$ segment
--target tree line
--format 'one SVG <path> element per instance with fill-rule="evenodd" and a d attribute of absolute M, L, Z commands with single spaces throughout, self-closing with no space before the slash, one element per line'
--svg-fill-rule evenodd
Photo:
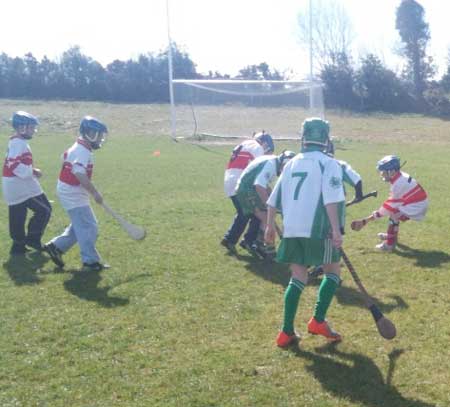
<path fill-rule="evenodd" d="M 424 9 L 414 0 L 402 0 L 397 10 L 396 23 L 403 45 L 401 52 L 406 61 L 404 72 L 399 75 L 386 67 L 376 55 L 368 54 L 356 62 L 352 60 L 348 47 L 349 41 L 341 41 L 346 35 L 347 26 L 341 23 L 337 28 L 341 35 L 334 34 L 315 43 L 315 53 L 320 56 L 317 76 L 324 83 L 325 103 L 328 108 L 338 108 L 361 112 L 381 111 L 394 113 L 407 112 L 418 112 L 440 116 L 450 117 L 450 60 L 445 74 L 440 81 L 432 80 L 435 70 L 432 59 L 425 53 L 430 36 L 428 24 L 424 20 Z M 0 56 L 0 98 L 58 99 L 134 103 L 169 103 L 168 50 L 140 55 L 137 59 L 124 61 L 116 60 L 104 67 L 92 58 L 83 54 L 76 45 L 65 51 L 56 62 L 44 57 L 39 62 L 30 52 L 23 57 L 10 57 L 3 52 Z M 173 78 L 194 79 L 248 79 L 287 80 L 286 76 L 265 63 L 243 67 L 236 76 L 209 71 L 205 76 L 197 72 L 196 65 L 187 52 L 172 43 Z M 317 24 L 324 23 L 330 30 L 330 20 L 316 15 Z M 333 46 L 332 38 L 340 38 L 340 43 Z M 321 27 L 315 27 L 318 32 L 327 32 Z M 305 32 L 310 28 L 304 26 Z M 334 9 L 327 7 L 328 12 Z"/>

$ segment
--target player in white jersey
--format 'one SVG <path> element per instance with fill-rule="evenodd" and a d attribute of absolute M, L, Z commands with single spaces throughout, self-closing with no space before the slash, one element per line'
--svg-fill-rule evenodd
<path fill-rule="evenodd" d="M 273 256 L 275 249 L 272 247 L 265 247 L 263 239 L 264 231 L 266 226 L 267 212 L 266 202 L 270 194 L 271 190 L 270 186 L 272 182 L 281 172 L 284 166 L 289 160 L 295 156 L 295 153 L 291 151 L 285 151 L 278 156 L 274 155 L 269 155 L 260 157 L 251 162 L 244 171 L 238 181 L 236 188 L 236 197 L 244 215 L 249 216 L 254 216 L 259 219 L 260 224 L 261 236 L 260 240 L 255 240 L 252 250 L 264 258 Z"/>
<path fill-rule="evenodd" d="M 354 188 L 354 198 L 351 200 L 355 203 L 359 201 L 363 198 L 363 192 L 362 179 L 359 173 L 354 170 L 349 163 L 342 160 L 338 160 L 338 162 L 341 167 L 344 186 L 344 192 L 345 190 L 345 184 L 346 184 Z M 320 266 L 316 266 L 314 270 L 309 273 L 309 278 L 317 278 L 318 276 L 323 274 L 323 268 Z M 329 145 L 327 149 L 327 154 L 333 157 L 335 152 L 334 145 L 330 139 Z M 344 233 L 344 231 L 341 232 Z"/>
<path fill-rule="evenodd" d="M 377 164 L 377 168 L 383 180 L 390 183 L 390 191 L 388 199 L 384 201 L 380 208 L 367 217 L 362 219 L 353 221 L 351 225 L 352 229 L 356 231 L 360 230 L 369 222 L 387 216 L 389 217 L 389 221 L 387 233 L 378 233 L 378 237 L 383 241 L 375 247 L 382 251 L 393 251 L 398 240 L 399 222 L 411 219 L 419 221 L 424 218 L 428 208 L 428 203 L 427 194 L 420 184 L 407 173 L 400 171 L 400 159 L 394 155 L 390 155 L 382 158 Z"/>
<path fill-rule="evenodd" d="M 33 167 L 33 158 L 28 142 L 33 136 L 39 123 L 36 117 L 24 111 L 18 111 L 13 114 L 12 123 L 15 133 L 10 138 L 3 168 L 2 187 L 4 199 L 8 205 L 9 217 L 9 232 L 13 243 L 9 253 L 13 255 L 21 255 L 25 253 L 28 246 L 40 251 L 42 250 L 41 239 L 50 218 L 52 209 L 50 204 L 40 185 L 38 178 L 42 177 L 42 172 L 37 168 Z M 28 223 L 26 232 L 25 227 L 28 208 L 34 213 Z"/>
<path fill-rule="evenodd" d="M 248 230 L 240 244 L 241 248 L 242 247 L 250 251 L 253 244 L 256 239 L 259 228 L 259 219 L 254 216 L 244 215 L 239 203 L 236 198 L 236 193 L 235 191 L 238 180 L 244 170 L 252 160 L 265 154 L 272 154 L 274 150 L 274 145 L 272 137 L 263 131 L 254 135 L 253 139 L 245 141 L 236 146 L 233 150 L 224 175 L 224 189 L 226 196 L 230 198 L 236 210 L 236 214 L 231 225 L 225 234 L 221 242 L 230 252 L 235 252 L 235 246 L 249 222 Z"/>
<path fill-rule="evenodd" d="M 319 288 L 314 314 L 308 323 L 308 332 L 321 335 L 332 341 L 341 341 L 341 336 L 328 325 L 325 316 L 340 281 L 340 250 L 343 240 L 341 232 L 345 210 L 345 199 L 341 168 L 338 161 L 324 153 L 329 141 L 329 123 L 319 118 L 309 118 L 303 124 L 301 152 L 286 165 L 267 202 L 268 208 L 267 224 L 265 238 L 268 244 L 273 243 L 275 238 L 275 216 L 277 209 L 282 212 L 284 232 L 277 253 L 277 261 L 289 264 L 292 275 L 290 282 L 285 292 L 284 321 L 276 341 L 278 346 L 285 347 L 299 339 L 294 329 L 294 322 L 300 296 L 308 280 L 308 266 L 323 264 L 325 275 Z"/>
<path fill-rule="evenodd" d="M 101 263 L 100 256 L 95 247 L 98 234 L 98 228 L 97 221 L 90 205 L 90 194 L 98 204 L 102 204 L 103 200 L 102 196 L 91 181 L 93 170 L 93 151 L 100 148 L 107 134 L 107 127 L 95 117 L 85 116 L 82 120 L 80 126 L 80 135 L 76 142 L 63 154 L 63 162 L 57 186 L 57 194 L 62 205 L 70 217 L 71 223 L 62 234 L 54 238 L 48 243 L 44 247 L 56 265 L 60 267 L 65 267 L 61 256 L 78 242 L 83 268 L 87 270 L 98 271 L 109 266 Z"/>

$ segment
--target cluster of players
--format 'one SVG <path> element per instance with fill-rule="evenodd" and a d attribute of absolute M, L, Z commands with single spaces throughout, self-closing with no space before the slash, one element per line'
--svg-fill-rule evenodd
<path fill-rule="evenodd" d="M 275 149 L 272 137 L 264 132 L 255 134 L 252 140 L 245 141 L 234 148 L 224 176 L 225 192 L 236 209 L 236 217 L 220 243 L 231 253 L 236 253 L 236 246 L 248 223 L 248 229 L 238 246 L 257 256 L 290 265 L 291 278 L 284 295 L 284 319 L 276 340 L 278 347 L 286 347 L 300 338 L 293 327 L 301 294 L 308 281 L 308 269 L 312 266 L 319 266 L 324 275 L 319 287 L 313 315 L 306 326 L 309 333 L 326 337 L 329 341 L 341 341 L 341 335 L 331 328 L 325 317 L 336 290 L 340 283 L 340 262 L 345 220 L 345 182 L 355 189 L 354 203 L 364 198 L 361 176 L 347 163 L 334 158 L 334 148 L 331 140 L 329 122 L 319 118 L 308 118 L 302 125 L 300 154 L 284 150 L 279 156 L 273 154 Z M 352 221 L 351 228 L 358 232 L 368 223 L 386 216 L 389 220 L 387 233 L 377 233 L 381 242 L 375 246 L 377 250 L 388 252 L 394 251 L 398 239 L 399 223 L 410 219 L 423 220 L 428 207 L 427 194 L 414 178 L 401 170 L 400 159 L 393 154 L 381 159 L 376 166 L 383 180 L 391 185 L 389 195 L 380 207 L 365 218 Z M 275 219 L 278 212 L 282 218 L 282 229 L 278 227 Z M 276 251 L 274 246 L 276 235 L 281 238 Z M 273 191 L 269 185 L 278 175 Z"/>
<path fill-rule="evenodd" d="M 301 133 L 301 150 L 299 154 L 289 150 L 274 156 L 274 141 L 269 134 L 262 132 L 235 147 L 225 171 L 225 193 L 231 200 L 236 210 L 236 216 L 221 242 L 231 253 L 236 253 L 236 244 L 256 256 L 288 264 L 291 271 L 291 278 L 285 292 L 283 324 L 276 340 L 278 346 L 285 347 L 300 338 L 293 327 L 301 293 L 307 284 L 309 266 L 320 266 L 324 276 L 319 287 L 314 312 L 307 326 L 308 332 L 323 336 L 332 341 L 341 341 L 341 335 L 332 329 L 325 317 L 340 281 L 340 261 L 345 219 L 345 182 L 355 189 L 355 202 L 363 198 L 362 178 L 348 163 L 335 159 L 328 121 L 318 118 L 304 120 Z M 62 164 L 57 184 L 57 195 L 70 220 L 70 224 L 62 233 L 43 245 L 41 240 L 51 216 L 52 208 L 39 182 L 42 172 L 33 165 L 33 157 L 29 144 L 39 124 L 38 119 L 30 113 L 20 111 L 13 113 L 12 122 L 14 133 L 10 138 L 3 168 L 2 189 L 9 212 L 9 231 L 12 241 L 11 256 L 22 256 L 30 249 L 46 252 L 58 267 L 64 267 L 63 254 L 76 244 L 80 246 L 80 254 L 84 269 L 98 271 L 109 266 L 103 263 L 96 248 L 98 224 L 90 204 L 90 196 L 99 204 L 103 203 L 103 197 L 92 182 L 93 166 L 93 152 L 102 146 L 108 131 L 102 121 L 87 115 L 81 121 L 77 141 L 62 155 Z M 352 222 L 350 227 L 357 232 L 368 223 L 383 217 L 389 217 L 387 232 L 377 234 L 381 240 L 376 249 L 389 252 L 395 249 L 400 223 L 409 219 L 422 220 L 428 207 L 427 194 L 414 178 L 400 170 L 400 160 L 396 155 L 383 157 L 376 165 L 381 177 L 390 184 L 390 195 L 379 208 L 366 217 Z M 282 218 L 282 228 L 278 227 L 275 219 L 278 212 Z M 276 235 L 280 237 L 278 249 L 274 247 Z M 26 224 L 28 209 L 33 214 Z M 278 177 L 273 190 L 270 185 Z"/>
<path fill-rule="evenodd" d="M 96 247 L 98 232 L 97 221 L 90 205 L 90 195 L 100 205 L 103 201 L 102 195 L 91 181 L 93 171 L 93 151 L 101 147 L 108 132 L 107 128 L 100 120 L 87 115 L 81 120 L 78 140 L 62 155 L 62 165 L 57 184 L 57 194 L 61 204 L 70 218 L 70 224 L 62 233 L 44 245 L 40 242 L 51 217 L 52 207 L 39 182 L 43 172 L 33 165 L 33 158 L 29 143 L 36 131 L 39 124 L 38 118 L 28 112 L 18 111 L 12 115 L 12 125 L 14 132 L 10 138 L 3 167 L 2 186 L 3 196 L 8 206 L 9 218 L 9 233 L 12 240 L 10 255 L 21 256 L 30 250 L 46 252 L 58 267 L 64 268 L 63 254 L 76 244 L 80 246 L 80 254 L 84 269 L 88 270 L 99 271 L 108 266 L 102 262 Z M 30 209 L 32 214 L 27 224 L 27 213 Z"/>

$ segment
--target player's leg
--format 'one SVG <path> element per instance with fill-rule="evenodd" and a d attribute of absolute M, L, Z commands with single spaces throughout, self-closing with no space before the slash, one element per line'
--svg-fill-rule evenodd
<path fill-rule="evenodd" d="M 322 256 L 323 263 L 324 277 L 319 287 L 313 316 L 308 323 L 308 331 L 313 334 L 321 335 L 332 341 L 340 341 L 341 337 L 337 332 L 333 331 L 326 320 L 326 315 L 335 293 L 340 284 L 340 251 L 333 247 L 330 238 L 323 240 L 312 240 L 309 249 L 312 255 L 315 253 Z"/>
<path fill-rule="evenodd" d="M 26 241 L 26 245 L 38 250 L 42 250 L 41 238 L 50 219 L 52 208 L 45 194 L 41 194 L 26 201 L 27 208 L 31 210 L 33 214 L 28 224 Z"/>
<path fill-rule="evenodd" d="M 250 218 L 249 224 L 243 240 L 241 243 L 243 242 L 245 243 L 240 245 L 248 249 L 251 245 L 255 243 L 256 239 L 257 239 L 260 228 L 260 220 L 255 216 L 253 214 Z"/>
<path fill-rule="evenodd" d="M 236 214 L 231 225 L 225 234 L 221 243 L 221 244 L 230 249 L 230 247 L 235 245 L 244 231 L 247 224 L 249 220 L 248 216 L 244 215 L 242 208 L 236 196 L 232 196 L 231 200 L 236 210 Z"/>
<path fill-rule="evenodd" d="M 252 244 L 252 249 L 262 258 L 268 260 L 272 260 L 275 258 L 276 252 L 275 246 L 265 244 L 264 239 L 264 232 L 266 227 L 267 221 L 267 212 L 264 205 L 260 203 L 259 205 L 255 205 L 253 214 L 259 221 L 259 229 L 257 233 L 257 237 L 253 245 Z"/>
<path fill-rule="evenodd" d="M 25 241 L 26 237 L 25 232 L 25 224 L 26 220 L 27 210 L 26 204 L 23 202 L 16 205 L 8 205 L 9 219 L 9 230 L 10 236 L 13 242 L 10 250 L 10 254 L 15 255 L 19 255 L 24 254 L 27 250 L 25 246 Z"/>
<path fill-rule="evenodd" d="M 97 271 L 102 269 L 104 265 L 100 264 L 100 256 L 95 247 L 98 235 L 98 226 L 97 221 L 91 207 L 89 206 L 83 206 L 71 210 L 71 215 L 72 223 L 77 241 L 80 248 L 81 259 L 84 267 Z"/>
<path fill-rule="evenodd" d="M 399 212 L 392 215 L 389 219 L 387 233 L 379 233 L 378 236 L 383 242 L 375 246 L 377 249 L 383 251 L 393 251 L 398 241 L 398 237 L 400 221 L 405 221 L 409 219 L 407 216 L 403 215 Z"/>
<path fill-rule="evenodd" d="M 277 337 L 276 342 L 279 347 L 286 347 L 290 344 L 298 340 L 299 338 L 294 329 L 294 323 L 298 308 L 300 297 L 307 282 L 307 266 L 298 263 L 303 263 L 304 251 L 302 245 L 302 239 L 292 238 L 288 239 L 282 239 L 277 255 L 277 260 L 282 263 L 290 263 L 291 278 L 284 294 L 284 301 L 283 322 L 282 327 Z"/>
<path fill-rule="evenodd" d="M 43 248 L 49 255 L 54 263 L 59 267 L 64 267 L 64 262 L 61 256 L 70 249 L 74 245 L 78 242 L 77 241 L 73 225 L 72 223 L 67 226 L 62 234 L 54 238 L 46 244 L 45 244 Z M 68 211 L 69 216 L 72 220 L 71 211 Z"/>

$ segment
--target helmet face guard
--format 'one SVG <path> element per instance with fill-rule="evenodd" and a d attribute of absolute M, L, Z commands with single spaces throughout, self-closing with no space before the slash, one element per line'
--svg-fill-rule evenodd
<path fill-rule="evenodd" d="M 380 173 L 381 178 L 386 182 L 389 182 L 395 174 L 399 171 L 401 166 L 399 157 L 394 155 L 390 155 L 382 158 L 377 164 L 377 169 Z"/>
<path fill-rule="evenodd" d="M 107 135 L 108 131 L 106 126 L 96 118 L 89 116 L 85 116 L 82 120 L 80 126 L 80 133 L 83 138 L 88 142 L 93 149 L 100 149 Z"/>
<path fill-rule="evenodd" d="M 31 139 L 36 131 L 36 127 L 40 124 L 37 118 L 31 114 L 24 111 L 18 111 L 13 114 L 12 119 L 12 126 L 19 135 L 25 139 Z"/>
<path fill-rule="evenodd" d="M 93 149 L 97 149 L 101 148 L 106 138 L 107 133 L 99 132 L 93 131 L 95 130 L 90 130 L 81 136 L 85 139 L 90 145 Z"/>
<path fill-rule="evenodd" d="M 268 134 L 263 131 L 254 135 L 254 139 L 256 140 L 263 146 L 265 154 L 269 154 L 274 152 L 274 143 L 272 137 Z"/>

